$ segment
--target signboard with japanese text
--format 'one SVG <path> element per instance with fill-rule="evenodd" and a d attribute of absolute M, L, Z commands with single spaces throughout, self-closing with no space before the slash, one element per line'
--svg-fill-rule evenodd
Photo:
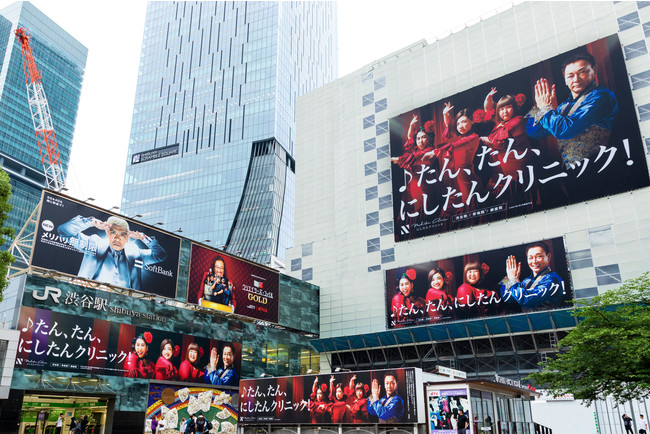
<path fill-rule="evenodd" d="M 171 298 L 175 297 L 177 280 L 180 239 L 118 215 L 95 208 L 49 191 L 44 191 L 31 263 L 35 267 L 52 270 L 119 287 L 141 291 Z"/>
<path fill-rule="evenodd" d="M 192 249 L 188 293 L 188 302 L 198 304 L 207 308 L 245 316 L 274 323 L 278 321 L 279 272 L 261 267 L 217 251 L 193 244 Z"/>
<path fill-rule="evenodd" d="M 44 309 L 22 306 L 17 328 L 20 332 L 17 356 L 15 364 L 16 368 L 47 370 L 153 379 L 237 387 L 241 363 L 241 344 L 161 330 L 145 326 L 114 322 L 88 316 L 72 315 Z"/>
<path fill-rule="evenodd" d="M 416 377 L 422 372 L 412 368 L 402 369 L 336 373 L 319 376 L 314 375 L 244 380 L 240 381 L 240 404 L 239 408 L 240 422 L 253 424 L 257 423 L 321 424 L 416 423 L 421 423 L 417 402 L 422 402 L 422 392 L 417 385 L 422 383 Z"/>
<path fill-rule="evenodd" d="M 469 227 L 629 191 L 650 185 L 644 149 L 620 43 L 617 34 L 594 42 L 402 114 L 389 120 L 393 195 L 394 233 L 397 242 Z"/>
<path fill-rule="evenodd" d="M 518 313 L 535 310 L 570 308 L 573 295 L 563 238 L 554 238 L 532 243 L 419 264 L 386 271 L 386 315 L 389 328 L 405 327 L 449 321 Z"/>
<path fill-rule="evenodd" d="M 465 424 L 466 434 L 471 434 L 471 426 L 469 417 L 470 403 L 466 389 L 446 389 L 434 390 L 427 388 L 428 402 L 429 424 L 429 432 L 433 434 L 455 434 L 461 430 L 460 424 Z"/>
<path fill-rule="evenodd" d="M 175 429 L 180 431 L 182 420 L 189 420 L 191 415 L 203 414 L 206 419 L 212 423 L 214 432 L 221 432 L 229 434 L 236 434 L 238 420 L 236 391 L 205 387 L 194 387 L 157 383 L 150 383 L 149 387 L 145 426 L 151 426 L 151 420 L 157 417 L 165 421 L 165 430 Z"/>

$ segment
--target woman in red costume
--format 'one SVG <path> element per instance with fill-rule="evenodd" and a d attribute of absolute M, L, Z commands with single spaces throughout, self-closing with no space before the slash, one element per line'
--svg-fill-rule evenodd
<path fill-rule="evenodd" d="M 365 386 L 360 382 L 355 384 L 356 375 L 353 375 L 349 384 L 349 390 L 354 391 L 353 394 L 348 400 L 348 406 L 352 422 L 356 424 L 361 423 L 370 423 L 369 416 L 367 409 L 367 398 L 365 397 L 367 385 Z"/>
<path fill-rule="evenodd" d="M 403 327 L 422 323 L 424 318 L 426 318 L 426 302 L 423 298 L 415 296 L 414 283 L 416 276 L 416 271 L 413 269 L 409 269 L 400 276 L 396 295 L 392 298 L 392 325 L 395 327 Z"/>
<path fill-rule="evenodd" d="M 178 369 L 172 364 L 171 359 L 173 356 L 177 356 L 179 351 L 179 347 L 174 348 L 172 339 L 164 339 L 161 344 L 161 354 L 156 363 L 155 368 L 155 379 L 161 380 L 178 381 Z"/>
<path fill-rule="evenodd" d="M 203 382 L 204 371 L 200 366 L 199 360 L 200 356 L 200 349 L 197 343 L 190 343 L 187 350 L 186 359 L 181 363 L 179 371 L 179 378 L 181 381 L 192 382 Z"/>
<path fill-rule="evenodd" d="M 152 336 L 150 332 L 145 332 L 132 339 L 132 351 L 127 357 L 124 364 L 124 369 L 126 370 L 125 377 L 152 379 L 154 377 L 155 365 L 147 359 L 148 350 L 148 346 L 152 341 Z"/>
<path fill-rule="evenodd" d="M 486 289 L 479 289 L 484 285 L 485 275 L 490 270 L 486 263 L 480 264 L 477 262 L 470 262 L 465 265 L 463 278 L 465 282 L 457 289 L 456 300 L 456 315 L 458 319 L 465 318 L 472 318 L 480 316 L 485 316 L 490 313 L 494 313 L 496 307 L 500 301 L 499 293 Z"/>
<path fill-rule="evenodd" d="M 348 407 L 346 403 L 348 397 L 344 392 L 342 383 L 334 384 L 335 378 L 331 375 L 330 382 L 330 397 L 329 395 L 330 404 L 329 411 L 332 423 L 349 423 L 351 419 Z"/>
<path fill-rule="evenodd" d="M 427 293 L 426 298 L 426 307 L 429 318 L 429 323 L 435 323 L 441 321 L 443 317 L 447 318 L 451 317 L 454 301 L 453 297 L 449 293 L 449 283 L 452 277 L 450 272 L 445 273 L 442 269 L 436 267 L 431 270 L 428 275 L 428 280 L 430 284 L 430 288 Z"/>
<path fill-rule="evenodd" d="M 322 389 L 318 387 L 318 377 L 316 377 L 314 381 L 311 394 L 308 408 L 311 415 L 311 423 L 315 424 L 320 423 L 329 423 L 329 410 L 330 404 L 325 399 L 324 394 Z M 326 387 L 324 383 L 322 387 Z"/>
<path fill-rule="evenodd" d="M 480 143 L 478 135 L 473 132 L 473 123 L 471 114 L 467 108 L 459 111 L 455 117 L 455 121 L 451 122 L 450 110 L 453 108 L 450 103 L 446 103 L 443 114 L 447 128 L 448 143 L 436 150 L 436 154 L 441 158 L 441 174 L 444 184 L 455 187 L 460 196 L 453 195 L 449 199 L 460 207 L 460 202 L 468 209 L 474 209 L 477 202 L 470 203 L 470 193 L 482 193 L 483 189 L 479 178 L 474 171 L 474 157 Z M 447 204 L 447 211 L 451 204 Z"/>
<path fill-rule="evenodd" d="M 499 196 L 502 202 L 507 202 L 511 204 L 518 204 L 529 203 L 529 207 L 533 207 L 537 192 L 534 188 L 526 192 L 525 187 L 520 181 L 520 176 L 527 176 L 527 167 L 536 156 L 530 148 L 530 144 L 526 131 L 526 120 L 518 114 L 518 107 L 525 103 L 525 96 L 521 94 L 516 97 L 512 95 L 507 95 L 499 99 L 496 105 L 495 116 L 496 125 L 487 138 L 482 138 L 483 142 L 497 152 L 496 156 L 491 155 L 492 163 L 499 163 L 491 177 L 490 184 L 491 188 L 495 190 L 495 196 Z M 490 93 L 486 102 L 486 106 L 494 104 Z"/>
<path fill-rule="evenodd" d="M 422 166 L 431 166 L 432 163 L 436 163 L 434 156 L 435 125 L 433 121 L 429 121 L 417 130 L 413 138 L 413 132 L 415 125 L 419 122 L 418 117 L 414 115 L 409 127 L 407 135 L 407 140 L 403 147 L 404 153 L 399 157 L 392 157 L 391 162 L 397 165 L 404 170 L 404 176 L 405 186 L 399 189 L 403 191 L 402 198 L 403 203 L 409 204 L 407 213 L 409 214 L 408 219 L 416 218 L 423 208 L 423 187 L 429 185 L 422 181 L 418 171 L 422 171 Z"/>

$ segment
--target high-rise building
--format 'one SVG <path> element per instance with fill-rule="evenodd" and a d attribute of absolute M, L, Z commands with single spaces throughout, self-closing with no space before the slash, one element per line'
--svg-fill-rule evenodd
<path fill-rule="evenodd" d="M 31 34 L 30 42 L 37 66 L 42 75 L 42 81 L 47 97 L 58 144 L 63 171 L 67 173 L 87 54 L 86 48 L 29 2 L 16 2 L 0 11 L 0 102 L 0 165 L 9 174 L 12 186 L 12 199 L 13 209 L 6 223 L 17 231 L 22 227 L 40 200 L 42 188 L 47 186 L 28 101 L 21 47 L 14 34 L 16 28 L 23 27 Z"/>
<path fill-rule="evenodd" d="M 274 256 L 284 258 L 284 249 L 292 245 L 294 201 L 295 102 L 297 97 L 337 77 L 336 5 L 331 2 L 152 2 L 148 5 L 122 200 L 122 211 L 129 215 L 140 215 L 143 220 L 217 247 L 227 245 L 230 251 L 268 264 Z"/>

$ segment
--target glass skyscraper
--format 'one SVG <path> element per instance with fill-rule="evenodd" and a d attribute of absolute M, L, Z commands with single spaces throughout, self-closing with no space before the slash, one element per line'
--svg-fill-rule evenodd
<path fill-rule="evenodd" d="M 294 188 L 295 107 L 296 97 L 337 78 L 336 4 L 331 2 L 152 2 L 148 6 L 123 193 L 122 212 L 172 231 L 219 248 L 227 245 L 228 251 L 266 264 L 274 257 L 284 258 L 284 249 L 293 243 Z"/>
<path fill-rule="evenodd" d="M 12 199 L 13 208 L 6 225 L 13 227 L 18 233 L 40 200 L 42 188 L 46 186 L 45 177 L 28 102 L 20 43 L 13 34 L 17 28 L 24 27 L 31 35 L 30 43 L 37 66 L 42 75 L 42 82 L 47 97 L 58 144 L 63 171 L 67 173 L 87 54 L 87 49 L 59 26 L 28 2 L 18 2 L 0 10 L 0 165 L 9 174 L 12 186 Z"/>

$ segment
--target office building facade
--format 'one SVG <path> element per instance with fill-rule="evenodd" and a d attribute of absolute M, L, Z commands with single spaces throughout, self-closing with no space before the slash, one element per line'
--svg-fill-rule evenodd
<path fill-rule="evenodd" d="M 0 10 L 0 111 L 0 155 L 2 168 L 9 174 L 12 187 L 12 196 L 10 203 L 14 206 L 6 223 L 18 233 L 40 200 L 41 190 L 46 184 L 43 166 L 36 138 L 28 101 L 21 47 L 14 34 L 16 28 L 23 27 L 31 34 L 30 42 L 37 66 L 42 75 L 42 81 L 48 100 L 58 144 L 63 172 L 67 173 L 87 54 L 87 49 L 29 2 L 17 2 Z"/>
<path fill-rule="evenodd" d="M 321 337 L 311 342 L 320 353 L 323 369 L 372 369 L 413 366 L 429 371 L 438 364 L 467 372 L 468 378 L 505 377 L 518 380 L 539 369 L 538 363 L 556 351 L 554 344 L 576 325 L 566 300 L 590 298 L 648 270 L 648 190 L 647 145 L 650 131 L 647 77 L 650 66 L 646 25 L 650 20 L 650 10 L 644 2 L 523 2 L 431 43 L 423 40 L 376 61 L 299 99 L 297 150 L 295 247 L 286 254 L 291 274 L 321 287 Z M 610 127 L 610 141 L 599 149 L 621 165 L 605 167 L 604 153 L 589 160 L 600 172 L 593 182 L 563 189 L 563 179 L 581 172 L 549 172 L 554 167 L 571 167 L 558 150 L 564 137 L 550 145 L 547 138 L 528 137 L 528 157 L 522 148 L 506 148 L 512 160 L 529 159 L 521 174 L 508 179 L 522 190 L 478 190 L 478 186 L 494 187 L 507 181 L 506 170 L 491 175 L 484 172 L 504 161 L 486 157 L 479 168 L 481 151 L 500 152 L 476 142 L 469 165 L 460 162 L 465 148 L 445 147 L 462 146 L 446 136 L 443 111 L 449 101 L 454 115 L 464 107 L 479 115 L 475 127 L 489 119 L 483 102 L 495 86 L 494 109 L 505 94 L 512 94 L 510 104 L 522 117 L 535 107 L 534 83 L 541 77 L 553 77 L 558 104 L 571 100 L 561 65 L 575 51 L 589 51 L 595 59 L 597 81 L 617 95 L 620 127 Z M 525 245 L 543 240 L 553 250 L 551 270 L 561 277 L 550 292 L 563 295 L 552 309 L 541 307 L 512 309 L 513 293 L 499 293 L 508 255 L 515 255 L 521 264 L 521 279 L 529 275 Z M 471 261 L 489 284 L 480 299 L 460 295 Z M 415 116 L 415 128 L 422 126 L 430 142 L 407 174 L 409 153 L 413 152 L 416 132 L 407 133 Z M 417 296 L 409 307 L 401 310 L 399 282 L 408 274 Z M 441 295 L 428 279 L 429 271 L 440 268 L 446 295 Z M 430 304 L 450 295 L 450 302 L 437 302 L 443 311 L 438 317 L 431 315 Z M 477 303 L 475 314 L 461 315 L 461 308 Z M 497 122 L 478 135 L 488 138 Z M 543 166 L 530 162 L 548 157 Z M 574 195 L 569 203 L 558 198 Z M 518 200 L 535 190 L 536 196 Z"/>
<path fill-rule="evenodd" d="M 272 256 L 283 257 L 285 248 L 292 244 L 295 174 L 295 105 L 297 96 L 323 85 L 337 76 L 336 6 L 332 2 L 151 2 L 148 7 L 121 207 L 127 215 L 138 215 L 151 224 L 160 223 L 170 231 L 182 229 L 183 234 L 218 247 L 225 246 L 231 251 L 263 263 L 269 263 Z"/>

